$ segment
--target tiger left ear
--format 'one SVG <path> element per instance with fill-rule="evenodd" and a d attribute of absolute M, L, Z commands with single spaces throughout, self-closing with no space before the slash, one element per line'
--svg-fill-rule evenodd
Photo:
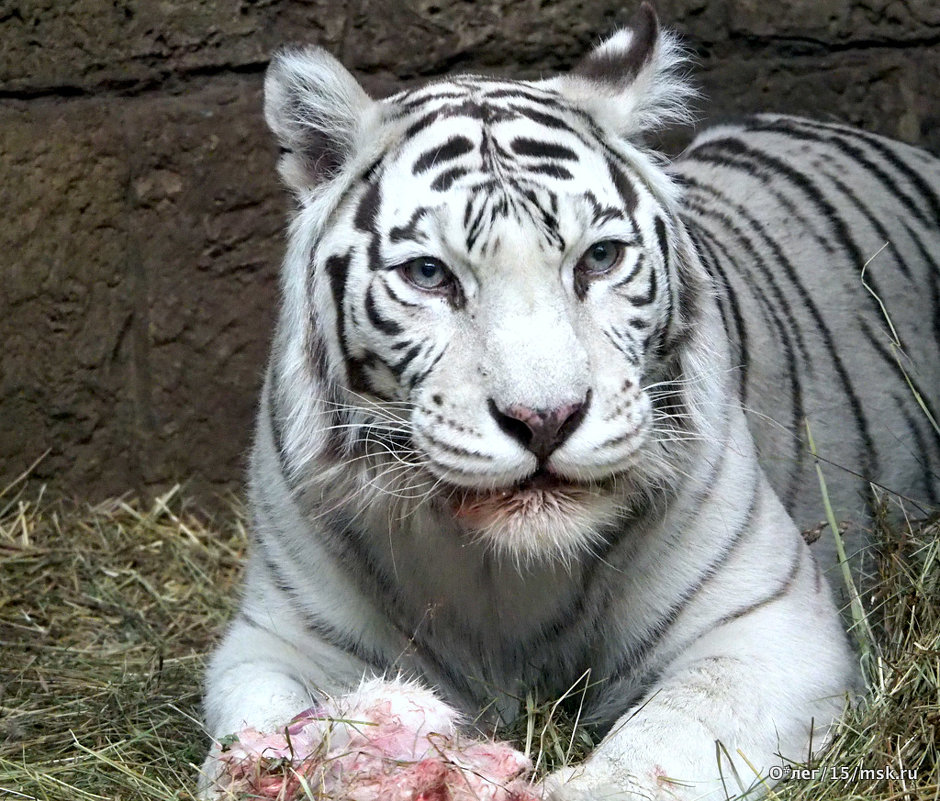
<path fill-rule="evenodd" d="M 689 102 L 697 94 L 683 74 L 686 61 L 682 48 L 673 34 L 661 30 L 656 13 L 648 2 L 643 2 L 638 8 L 630 25 L 620 30 L 601 43 L 567 74 L 544 82 L 545 87 L 558 91 L 570 101 L 582 108 L 601 123 L 625 137 L 630 138 L 677 123 L 688 122 L 691 116 Z"/>
<path fill-rule="evenodd" d="M 301 196 L 337 177 L 370 137 L 369 130 L 376 105 L 350 73 L 335 59 L 321 48 L 310 47 L 303 49 L 286 49 L 275 54 L 266 73 L 264 89 L 264 108 L 266 121 L 282 149 L 279 171 L 289 187 Z"/>

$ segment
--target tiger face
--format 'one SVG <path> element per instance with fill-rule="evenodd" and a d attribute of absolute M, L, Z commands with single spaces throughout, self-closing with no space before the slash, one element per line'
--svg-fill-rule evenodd
<path fill-rule="evenodd" d="M 605 529 L 652 492 L 667 489 L 681 473 L 682 451 L 696 436 L 694 403 L 686 396 L 689 367 L 681 358 L 695 314 L 691 275 L 674 224 L 674 191 L 657 164 L 612 126 L 598 89 L 592 61 L 571 77 L 531 83 L 467 77 L 432 84 L 379 102 L 369 100 L 347 72 L 322 53 L 283 56 L 267 78 L 268 120 L 287 148 L 281 170 L 301 200 L 293 241 L 300 293 L 281 327 L 303 325 L 304 333 L 287 341 L 306 341 L 312 394 L 321 398 L 328 425 L 313 421 L 306 437 L 319 436 L 317 452 L 348 461 L 401 500 L 401 488 L 423 487 L 414 500 L 454 523 L 459 531 L 515 558 L 567 557 L 603 538 Z M 310 108 L 314 72 L 322 93 L 327 78 L 337 84 L 333 95 L 358 98 L 345 128 L 333 122 L 334 149 L 320 145 L 315 161 L 286 120 L 317 120 L 329 103 Z M 606 50 L 632 66 L 636 83 L 655 66 L 663 41 L 644 42 L 628 32 Z M 371 158 L 350 165 L 351 154 L 366 150 Z"/>

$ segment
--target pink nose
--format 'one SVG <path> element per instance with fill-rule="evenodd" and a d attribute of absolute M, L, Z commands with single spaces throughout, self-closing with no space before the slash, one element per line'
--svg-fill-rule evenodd
<path fill-rule="evenodd" d="M 552 452 L 562 445 L 580 424 L 584 418 L 590 402 L 591 393 L 589 389 L 583 400 L 565 404 L 553 409 L 544 410 L 515 405 L 500 409 L 492 398 L 488 400 L 489 411 L 503 431 L 537 456 L 540 463 L 544 462 Z"/>

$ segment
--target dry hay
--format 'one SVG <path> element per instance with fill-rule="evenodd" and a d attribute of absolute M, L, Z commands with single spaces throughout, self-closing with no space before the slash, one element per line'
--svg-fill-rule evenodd
<path fill-rule="evenodd" d="M 0 797 L 51 799 L 183 799 L 208 745 L 198 720 L 203 653 L 232 610 L 235 583 L 247 539 L 239 516 L 211 528 L 187 513 L 175 492 L 146 509 L 133 502 L 117 500 L 94 506 L 26 500 L 7 496 L 0 499 L 0 705 Z"/>
<path fill-rule="evenodd" d="M 208 525 L 175 491 L 147 506 L 131 500 L 115 500 L 93 506 L 28 498 L 20 485 L 0 494 L 0 797 L 70 801 L 129 799 L 160 801 L 187 799 L 208 742 L 198 721 L 203 656 L 231 612 L 246 535 L 241 511 Z M 940 726 L 940 525 L 907 526 L 884 531 L 879 590 L 865 598 L 868 622 L 874 634 L 867 671 L 873 693 L 860 707 L 849 711 L 814 778 L 784 781 L 771 792 L 778 799 L 874 799 L 878 801 L 938 799 L 938 730 Z M 515 729 L 516 739 L 544 769 L 584 754 L 590 744 L 584 731 L 575 729 L 577 705 L 528 699 L 529 714 Z M 561 707 L 575 710 L 575 717 L 560 718 Z"/>

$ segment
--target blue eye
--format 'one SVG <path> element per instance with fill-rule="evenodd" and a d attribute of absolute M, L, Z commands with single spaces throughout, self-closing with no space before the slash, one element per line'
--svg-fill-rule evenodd
<path fill-rule="evenodd" d="M 604 240 L 595 243 L 586 250 L 577 263 L 576 268 L 582 272 L 595 275 L 599 275 L 609 271 L 618 264 L 622 257 L 624 248 L 623 243 L 613 240 Z"/>
<path fill-rule="evenodd" d="M 434 290 L 443 288 L 453 280 L 450 272 L 441 261 L 432 257 L 421 257 L 407 262 L 398 268 L 405 278 L 418 287 L 427 290 Z"/>

